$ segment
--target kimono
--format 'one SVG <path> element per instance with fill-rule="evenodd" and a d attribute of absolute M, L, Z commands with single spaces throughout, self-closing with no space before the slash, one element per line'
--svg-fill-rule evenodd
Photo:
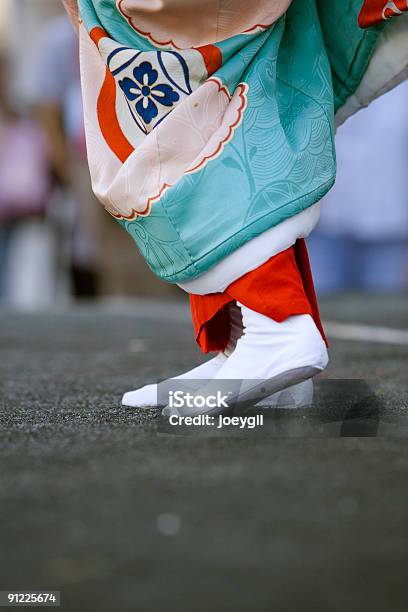
<path fill-rule="evenodd" d="M 178 284 L 193 296 L 223 293 L 230 285 L 290 249 L 313 230 L 319 218 L 319 202 L 335 182 L 336 169 L 334 139 L 334 126 L 407 77 L 407 56 L 408 0 L 221 0 L 77 0 L 65 0 L 80 28 L 82 81 L 88 152 L 93 189 L 106 210 L 129 232 L 153 272 L 163 280 Z M 204 316 L 195 328 L 198 333 Z M 279 268 L 290 269 L 289 262 Z M 309 292 L 309 303 L 315 299 Z"/>

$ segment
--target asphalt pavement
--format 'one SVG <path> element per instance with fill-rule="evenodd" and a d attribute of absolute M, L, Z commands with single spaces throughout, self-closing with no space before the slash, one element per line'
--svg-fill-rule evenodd
<path fill-rule="evenodd" d="M 254 430 L 171 430 L 155 410 L 136 411 L 119 406 L 122 392 L 182 371 L 204 360 L 195 346 L 185 304 L 142 300 L 133 302 L 74 305 L 55 312 L 28 314 L 0 311 L 0 590 L 60 590 L 62 610 L 69 612 L 164 611 L 406 612 L 408 608 L 408 343 L 362 341 L 349 337 L 331 339 L 331 364 L 316 382 L 316 400 L 310 409 L 265 411 L 265 426 Z M 408 296 L 347 296 L 323 301 L 322 310 L 325 320 L 408 330 Z"/>

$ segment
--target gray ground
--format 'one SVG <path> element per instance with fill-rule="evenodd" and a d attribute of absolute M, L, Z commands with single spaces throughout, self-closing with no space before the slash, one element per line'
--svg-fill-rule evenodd
<path fill-rule="evenodd" d="M 309 410 L 271 412 L 262 431 L 171 434 L 152 410 L 142 414 L 120 408 L 120 392 L 198 364 L 202 358 L 193 345 L 185 308 L 175 304 L 141 302 L 137 305 L 72 307 L 68 312 L 32 315 L 1 314 L 0 497 L 0 589 L 60 589 L 63 611 L 188 611 L 405 612 L 408 608 L 408 454 L 407 345 L 398 346 L 339 340 L 331 342 L 332 362 L 325 376 L 316 383 L 316 404 Z M 324 318 L 408 328 L 407 298 L 348 298 L 327 301 L 323 308 Z"/>

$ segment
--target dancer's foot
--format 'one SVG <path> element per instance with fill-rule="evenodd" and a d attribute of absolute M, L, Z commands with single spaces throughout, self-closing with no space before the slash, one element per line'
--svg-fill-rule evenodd
<path fill-rule="evenodd" d="M 191 370 L 178 376 L 163 381 L 157 384 L 150 384 L 136 390 L 125 393 L 122 399 L 122 405 L 135 408 L 148 407 L 155 407 L 166 404 L 168 400 L 167 392 L 174 389 L 174 380 L 179 381 L 180 385 L 177 390 L 182 390 L 188 392 L 194 392 L 204 384 L 202 381 L 210 381 L 234 350 L 238 339 L 240 338 L 243 332 L 242 316 L 241 311 L 235 302 L 230 302 L 229 306 L 230 334 L 228 343 L 224 351 L 220 352 L 213 358 Z"/>
<path fill-rule="evenodd" d="M 122 400 L 122 405 L 135 408 L 146 407 L 157 407 L 160 403 L 160 398 L 165 398 L 167 389 L 174 389 L 174 381 L 180 381 L 180 385 L 181 389 L 187 391 L 194 392 L 203 384 L 199 381 L 211 380 L 227 359 L 227 357 L 223 352 L 219 352 L 215 357 L 185 373 L 163 381 L 157 384 L 150 384 L 136 390 L 124 393 Z"/>
<path fill-rule="evenodd" d="M 279 323 L 240 304 L 244 329 L 243 335 L 238 339 L 235 350 L 217 371 L 212 381 L 196 391 L 196 395 L 202 397 L 213 395 L 218 391 L 224 392 L 228 389 L 229 405 L 255 405 L 266 397 L 293 386 L 312 377 L 324 369 L 328 362 L 328 357 L 326 347 L 311 315 L 299 315 L 290 317 L 283 322 Z M 214 414 L 222 411 L 222 408 L 186 408 L 179 414 L 188 415 L 203 413 Z M 173 408 L 167 407 L 163 411 L 164 416 L 176 413 Z M 239 381 L 233 385 L 228 381 Z"/>
<path fill-rule="evenodd" d="M 212 368 L 221 367 L 227 357 L 223 353 L 219 353 L 216 357 L 186 373 L 172 379 L 168 379 L 159 384 L 150 384 L 136 390 L 124 393 L 122 400 L 122 405 L 127 407 L 136 408 L 141 408 L 158 407 L 160 400 L 165 398 L 166 389 L 174 388 L 174 380 L 183 380 L 182 386 L 185 390 L 193 393 L 201 387 L 204 376 L 201 378 L 196 374 L 190 380 L 189 376 L 194 372 L 203 366 L 207 366 L 200 373 L 208 375 L 210 372 L 210 363 Z M 256 404 L 257 407 L 266 408 L 303 408 L 311 405 L 313 401 L 313 381 L 309 379 L 265 398 Z M 207 379 L 211 381 L 217 370 Z"/>

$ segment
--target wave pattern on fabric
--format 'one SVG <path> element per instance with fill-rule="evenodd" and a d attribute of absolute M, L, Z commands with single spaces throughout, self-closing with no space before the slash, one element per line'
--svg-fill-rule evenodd
<path fill-rule="evenodd" d="M 349 43 L 346 50 L 328 57 L 327 35 L 321 20 L 327 16 L 317 0 L 199 0 L 79 0 L 82 74 L 89 160 L 94 191 L 105 207 L 131 235 L 154 273 L 173 283 L 193 280 L 256 236 L 304 210 L 320 199 L 334 183 L 335 171 L 333 136 L 334 112 L 332 70 L 334 61 L 349 75 L 349 63 L 353 62 L 353 77 L 358 85 L 368 54 L 360 61 L 362 31 L 357 27 L 358 0 L 350 0 L 354 15 L 345 19 L 342 30 Z M 346 14 L 341 0 L 331 0 L 331 18 Z"/>

